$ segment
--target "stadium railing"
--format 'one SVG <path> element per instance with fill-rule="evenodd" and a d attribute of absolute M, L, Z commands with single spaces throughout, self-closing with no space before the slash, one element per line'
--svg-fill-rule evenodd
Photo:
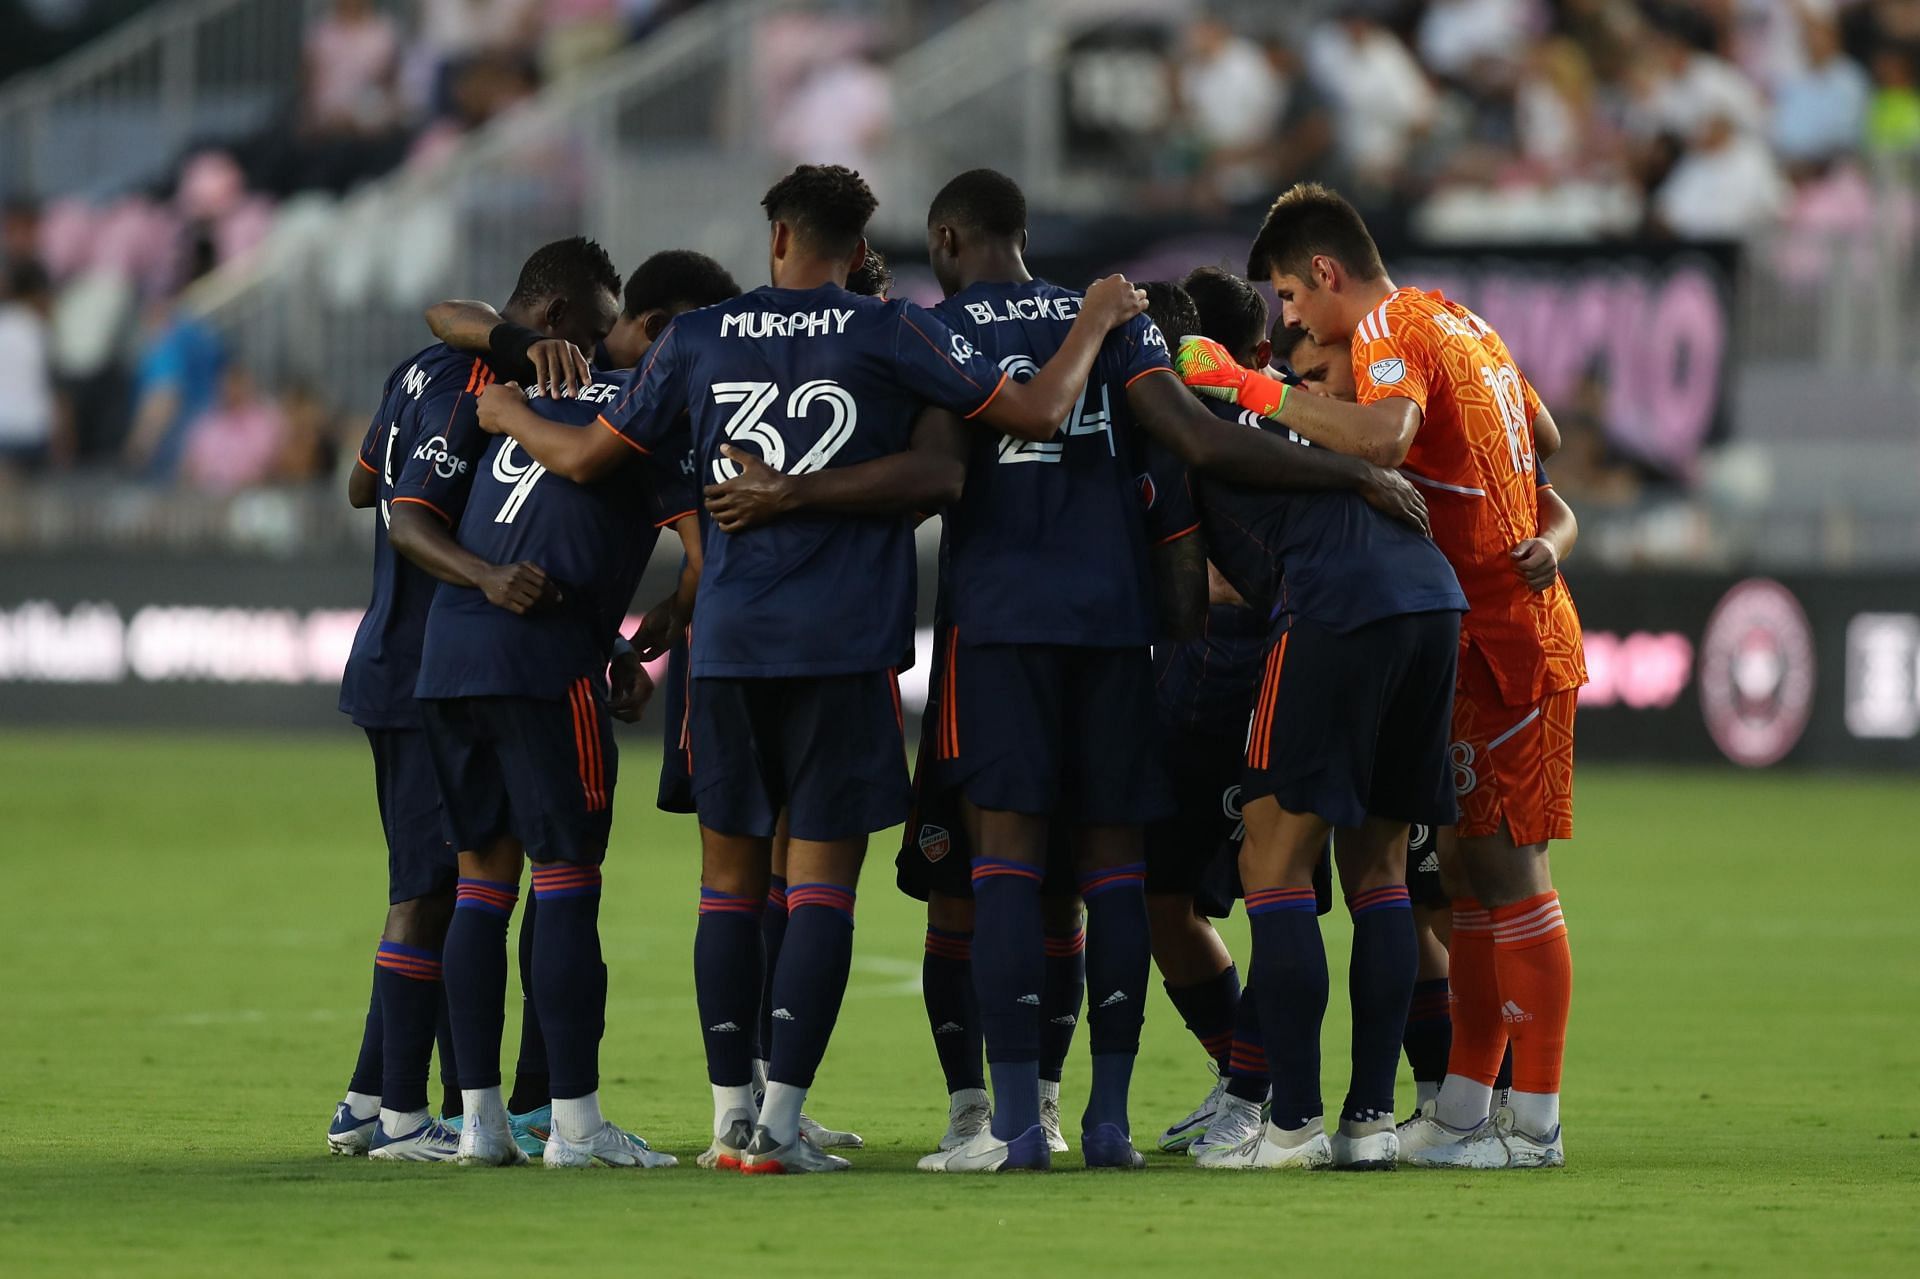
<path fill-rule="evenodd" d="M 0 90 L 0 192 L 10 197 L 42 199 L 58 195 L 106 196 L 167 177 L 190 143 L 238 137 L 264 126 L 289 100 L 299 82 L 303 28 L 316 0 L 166 0 L 131 19 L 56 62 Z"/>

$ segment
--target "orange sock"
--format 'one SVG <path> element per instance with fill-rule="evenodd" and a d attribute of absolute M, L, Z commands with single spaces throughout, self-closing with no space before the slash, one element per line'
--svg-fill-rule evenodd
<path fill-rule="evenodd" d="M 1497 981 L 1493 922 L 1489 913 L 1474 899 L 1454 900 L 1449 958 L 1450 1007 L 1452 1022 L 1452 1039 L 1447 1071 L 1490 1087 L 1497 1078 L 1506 1049 L 1508 1029 L 1501 1017 L 1499 987 Z"/>
<path fill-rule="evenodd" d="M 1560 1087 L 1572 983 L 1572 972 L 1568 937 L 1556 891 L 1548 891 L 1514 904 L 1495 908 L 1490 913 L 1501 1017 L 1512 1040 L 1514 1052 L 1513 1087 L 1517 1093 L 1558 1094 Z M 1459 1041 L 1458 1016 L 1456 1012 L 1455 1052 Z"/>

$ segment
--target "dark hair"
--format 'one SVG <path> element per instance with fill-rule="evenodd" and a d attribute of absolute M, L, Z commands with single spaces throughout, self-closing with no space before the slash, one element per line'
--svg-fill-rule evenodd
<path fill-rule="evenodd" d="M 936 195 L 929 209 L 928 226 L 943 224 L 965 227 L 998 238 L 1014 238 L 1027 228 L 1027 206 L 1023 191 L 1013 179 L 991 168 L 980 168 L 965 172 L 951 179 Z"/>
<path fill-rule="evenodd" d="M 1331 257 L 1359 279 L 1374 280 L 1386 274 L 1376 245 L 1359 213 L 1340 195 L 1316 183 L 1298 183 L 1274 201 L 1251 249 L 1247 272 L 1249 278 L 1266 279 L 1275 271 L 1306 279 L 1313 256 Z"/>
<path fill-rule="evenodd" d="M 1291 366 L 1293 353 L 1311 336 L 1306 328 L 1299 326 L 1287 326 L 1277 321 L 1272 332 L 1273 359 Z"/>
<path fill-rule="evenodd" d="M 894 277 L 889 265 L 881 252 L 869 246 L 861 267 L 849 275 L 845 288 L 854 293 L 877 298 L 887 297 L 894 283 Z"/>
<path fill-rule="evenodd" d="M 1171 346 L 1177 346 L 1182 338 L 1202 332 L 1199 316 L 1192 299 L 1179 284 L 1169 281 L 1152 281 L 1138 285 L 1148 298 L 1147 314 Z"/>
<path fill-rule="evenodd" d="M 761 202 L 770 222 L 786 222 L 810 250 L 829 255 L 851 254 L 879 203 L 868 185 L 855 170 L 836 165 L 800 165 L 770 188 Z"/>
<path fill-rule="evenodd" d="M 1267 334 L 1268 308 L 1265 298 L 1245 280 L 1217 267 L 1204 266 L 1192 272 L 1182 283 L 1198 314 L 1201 333 L 1221 343 L 1237 355 L 1252 351 Z"/>
<path fill-rule="evenodd" d="M 543 298 L 562 297 L 575 302 L 584 302 L 599 291 L 618 296 L 621 286 L 620 277 L 605 249 L 593 240 L 577 236 L 543 245 L 525 261 L 508 304 L 531 304 Z"/>
<path fill-rule="evenodd" d="M 691 250 L 676 249 L 658 252 L 646 259 L 629 277 L 625 285 L 623 314 L 637 317 L 650 309 L 676 313 L 716 304 L 738 296 L 741 288 L 728 271 L 712 258 Z"/>
<path fill-rule="evenodd" d="M 47 293 L 51 287 L 50 275 L 37 259 L 23 257 L 7 266 L 5 287 L 0 296 L 18 299 L 26 299 Z"/>

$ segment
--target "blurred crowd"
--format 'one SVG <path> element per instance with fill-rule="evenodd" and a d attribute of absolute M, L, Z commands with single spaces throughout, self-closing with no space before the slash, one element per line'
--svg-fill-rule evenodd
<path fill-rule="evenodd" d="M 1162 198 L 1205 210 L 1247 206 L 1300 176 L 1322 177 L 1351 192 L 1378 217 L 1411 210 L 1412 230 L 1427 239 L 1591 238 L 1654 235 L 1693 239 L 1737 238 L 1785 219 L 1871 216 L 1863 169 L 1920 152 L 1920 0 L 1346 0 L 1305 25 L 1284 6 L 1245 7 L 1192 23 L 1170 58 L 1169 169 Z"/>

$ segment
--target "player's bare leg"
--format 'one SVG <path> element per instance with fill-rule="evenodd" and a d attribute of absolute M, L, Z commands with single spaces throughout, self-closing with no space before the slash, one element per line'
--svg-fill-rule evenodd
<path fill-rule="evenodd" d="M 989 1129 L 955 1151 L 935 1153 L 920 1161 L 921 1170 L 941 1172 L 996 1171 L 1003 1168 L 1045 1170 L 1051 1166 L 1051 1153 L 1039 1118 L 1040 1006 L 1045 982 L 1044 931 L 1040 892 L 1049 838 L 1049 820 L 1044 816 L 986 809 L 963 800 L 962 814 L 974 855 L 972 866 L 975 930 L 973 975 L 995 1108 Z"/>
<path fill-rule="evenodd" d="M 1132 1071 L 1138 1054 L 1151 961 L 1150 932 L 1145 896 L 1144 831 L 1134 825 L 1090 825 L 1076 831 L 1075 850 L 1080 895 L 1088 911 L 1086 968 L 1089 1041 L 1093 1074 L 1082 1122 L 1082 1151 L 1088 1167 L 1144 1168 L 1144 1159 L 1131 1145 L 1128 1103 Z"/>
<path fill-rule="evenodd" d="M 1253 943 L 1249 983 L 1257 1000 L 1272 1079 L 1271 1118 L 1264 1128 L 1236 1146 L 1213 1148 L 1196 1160 L 1202 1168 L 1322 1168 L 1331 1164 L 1332 1148 L 1325 1132 L 1319 1081 L 1320 1057 L 1319 1037 L 1327 1000 L 1328 980 L 1325 953 L 1318 924 L 1313 874 L 1331 827 L 1317 815 L 1286 811 L 1269 795 L 1245 803 L 1246 835 L 1240 855 L 1240 867 Z"/>
<path fill-rule="evenodd" d="M 767 904 L 772 842 L 760 837 L 728 835 L 702 827 L 702 873 L 694 958 L 696 994 L 714 1106 L 712 1144 L 697 1159 L 699 1167 L 738 1170 L 759 1113 L 755 1103 L 754 1048 L 763 980 L 761 913 Z"/>
<path fill-rule="evenodd" d="M 1354 929 L 1348 984 L 1352 1011 L 1352 1070 L 1333 1150 L 1335 1167 L 1388 1171 L 1397 1164 L 1398 1146 L 1393 1109 L 1393 1088 L 1417 964 L 1410 898 L 1406 885 L 1407 824 L 1370 816 L 1360 827 L 1340 829 L 1334 840 L 1335 856 Z"/>
<path fill-rule="evenodd" d="M 767 1089 L 752 1139 L 740 1166 L 747 1173 L 837 1172 L 850 1166 L 845 1160 L 818 1150 L 800 1131 L 804 1101 L 828 1045 L 845 992 L 852 953 L 855 893 L 868 839 L 865 835 L 826 842 L 792 837 L 788 847 L 788 929 L 773 980 L 771 1017 L 774 1023 Z"/>
<path fill-rule="evenodd" d="M 927 906 L 927 937 L 922 972 L 922 991 L 931 1034 L 949 1093 L 949 1124 L 936 1149 L 940 1152 L 953 1151 L 988 1129 L 992 1111 L 985 1084 L 983 1047 L 971 963 L 971 949 L 975 925 L 973 900 L 930 891 Z"/>
<path fill-rule="evenodd" d="M 1224 1096 L 1237 1007 L 1241 993 L 1237 970 L 1225 944 L 1209 919 L 1200 913 L 1191 894 L 1150 893 L 1146 896 L 1153 957 L 1171 1001 L 1212 1061 L 1216 1080 L 1200 1106 L 1160 1134 L 1160 1149 L 1174 1152 L 1185 1150 L 1206 1131 Z"/>
<path fill-rule="evenodd" d="M 461 1163 L 498 1164 L 526 1163 L 527 1157 L 513 1140 L 499 1070 L 507 976 L 506 934 L 518 897 L 524 856 L 519 840 L 502 833 L 479 849 L 459 851 L 455 908 L 446 935 L 443 956 L 446 992 L 461 1079 L 463 1114 L 459 1155 Z"/>

